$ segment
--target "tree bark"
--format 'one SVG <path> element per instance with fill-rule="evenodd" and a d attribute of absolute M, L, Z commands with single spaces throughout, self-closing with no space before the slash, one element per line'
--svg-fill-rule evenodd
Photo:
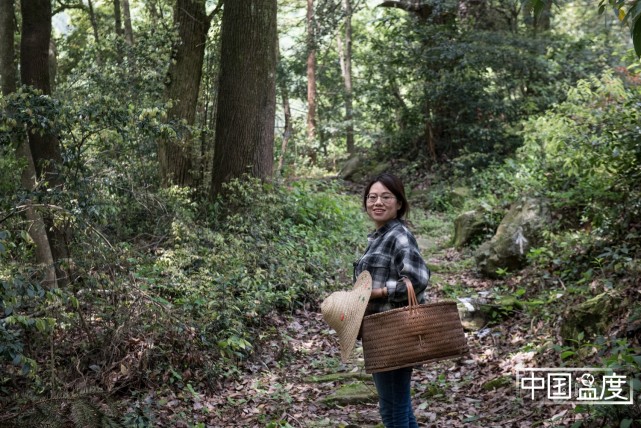
<path fill-rule="evenodd" d="M 116 36 L 115 44 L 117 61 L 121 64 L 124 56 L 122 42 L 124 34 L 122 23 L 122 18 L 121 5 L 120 0 L 113 0 L 113 12 L 114 24 Z"/>
<path fill-rule="evenodd" d="M 15 59 L 15 52 L 14 48 L 15 38 L 15 30 L 16 28 L 14 10 L 14 0 L 0 0 L 0 84 L 4 95 L 15 92 L 17 85 L 17 69 Z"/>
<path fill-rule="evenodd" d="M 89 16 L 94 36 L 95 42 L 97 44 L 98 44 L 100 40 L 98 26 L 93 6 L 93 4 L 92 0 L 88 0 L 88 8 Z"/>
<path fill-rule="evenodd" d="M 344 44 L 339 37 L 338 42 L 340 59 L 344 85 L 346 134 L 346 146 L 348 154 L 354 154 L 355 150 L 354 137 L 353 110 L 352 77 L 352 68 L 351 64 L 352 56 L 352 30 L 351 23 L 352 13 L 351 0 L 342 0 L 343 10 L 345 17 L 344 28 L 345 34 Z"/>
<path fill-rule="evenodd" d="M 51 0 L 21 0 L 22 22 L 22 29 L 20 63 L 21 80 L 23 84 L 34 87 L 47 95 L 51 94 L 49 67 L 49 51 L 51 31 Z M 60 147 L 56 136 L 50 133 L 41 134 L 37 132 L 28 134 L 29 149 L 33 160 L 33 170 L 34 174 L 30 174 L 29 180 L 47 183 L 48 189 L 61 188 L 63 183 L 59 173 L 59 167 L 62 163 L 62 157 Z M 69 257 L 68 244 L 69 234 L 64 222 L 54 221 L 53 215 L 44 215 L 44 222 L 53 260 L 58 262 Z M 27 157 L 28 150 L 21 151 Z M 58 274 L 63 275 L 59 269 Z M 60 275 L 58 281 L 62 280 Z"/>
<path fill-rule="evenodd" d="M 165 94 L 166 99 L 172 101 L 172 106 L 167 113 L 170 121 L 184 121 L 188 125 L 194 124 L 202 74 L 206 39 L 210 24 L 210 18 L 206 15 L 205 0 L 178 0 L 175 6 L 174 15 L 174 24 L 178 32 L 178 36 L 169 66 Z M 191 135 L 187 131 L 175 139 L 164 139 L 159 142 L 158 152 L 161 181 L 165 187 L 173 184 L 181 186 L 193 186 L 195 180 L 193 168 L 193 144 Z"/>
<path fill-rule="evenodd" d="M 0 72 L 2 79 L 0 84 L 3 96 L 17 91 L 17 65 L 15 61 L 14 37 L 16 29 L 14 14 L 14 0 L 1 0 L 0 5 Z M 46 232 L 46 228 L 42 216 L 32 207 L 31 200 L 25 201 L 26 209 L 25 215 L 29 225 L 27 230 L 35 245 L 36 262 L 43 268 L 45 286 L 56 287 L 56 276 L 51 248 Z M 35 188 L 35 168 L 26 136 L 24 136 L 16 152 L 16 158 L 24 160 L 26 166 L 21 175 L 21 185 L 29 192 Z"/>
<path fill-rule="evenodd" d="M 118 37 L 122 37 L 124 33 L 122 23 L 122 17 L 120 0 L 113 0 L 114 12 L 114 18 L 115 30 L 116 34 Z"/>
<path fill-rule="evenodd" d="M 222 34 L 221 65 L 217 114 L 214 159 L 212 179 L 212 195 L 219 194 L 223 183 L 246 174 L 263 179 L 271 178 L 273 170 L 273 159 L 277 49 L 277 0 L 244 0 L 225 2 L 222 23 Z"/>
<path fill-rule="evenodd" d="M 314 0 L 307 0 L 307 12 L 306 16 L 307 36 L 307 60 L 306 64 L 307 76 L 307 100 L 308 104 L 307 119 L 307 139 L 309 144 L 314 142 L 316 135 L 316 97 L 317 93 L 316 82 L 316 44 L 315 35 L 314 12 Z"/>
<path fill-rule="evenodd" d="M 126 43 L 130 46 L 134 46 L 134 38 L 132 26 L 131 21 L 131 16 L 130 9 L 129 0 L 122 0 L 122 9 L 124 21 L 124 31 L 125 39 Z"/>

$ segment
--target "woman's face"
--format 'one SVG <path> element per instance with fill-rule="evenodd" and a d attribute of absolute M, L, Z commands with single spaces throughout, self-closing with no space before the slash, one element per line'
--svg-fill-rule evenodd
<path fill-rule="evenodd" d="M 366 204 L 367 214 L 375 224 L 377 229 L 384 225 L 389 221 L 397 217 L 397 211 L 401 208 L 401 204 L 387 187 L 380 182 L 375 182 L 369 190 L 368 196 L 366 200 Z"/>

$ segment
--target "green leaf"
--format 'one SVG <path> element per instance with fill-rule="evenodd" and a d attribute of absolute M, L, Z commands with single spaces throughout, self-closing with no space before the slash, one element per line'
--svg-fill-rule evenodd
<path fill-rule="evenodd" d="M 620 428 L 629 428 L 632 424 L 633 420 L 631 419 L 623 419 L 620 424 Z"/>
<path fill-rule="evenodd" d="M 562 352 L 560 356 L 562 360 L 574 355 L 576 353 L 573 351 L 568 350 L 563 352 Z"/>

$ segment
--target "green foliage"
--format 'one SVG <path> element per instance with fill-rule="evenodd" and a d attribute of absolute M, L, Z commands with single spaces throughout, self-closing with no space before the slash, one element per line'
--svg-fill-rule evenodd
<path fill-rule="evenodd" d="M 622 272 L 641 243 L 635 223 L 641 212 L 637 182 L 641 177 L 641 154 L 638 143 L 639 133 L 639 86 L 606 72 L 603 77 L 582 81 L 569 92 L 567 100 L 546 114 L 529 120 L 524 127 L 525 144 L 518 154 L 519 167 L 516 171 L 514 185 L 518 192 L 538 195 L 550 200 L 556 216 L 558 232 L 548 235 L 555 248 L 550 251 L 567 264 L 564 254 L 571 260 L 579 261 L 583 267 L 596 261 L 610 271 Z"/>
<path fill-rule="evenodd" d="M 611 58 L 596 45 L 555 32 L 534 38 L 528 32 L 510 31 L 500 25 L 495 17 L 503 15 L 488 5 L 488 18 L 492 23 L 461 19 L 454 24 L 447 20 L 427 23 L 413 19 L 410 14 L 400 11 L 382 11 L 373 22 L 356 22 L 355 61 L 368 65 L 357 77 L 359 127 L 363 128 L 362 137 L 383 156 L 432 156 L 431 143 L 439 160 L 451 160 L 454 169 L 467 176 L 471 167 L 483 167 L 512 153 L 521 143 L 518 127 L 521 120 L 544 110 L 565 97 L 566 90 L 578 80 L 598 71 Z M 377 29 L 366 33 L 358 31 L 364 25 Z"/>
<path fill-rule="evenodd" d="M 62 384 L 73 382 L 79 371 L 88 383 L 109 390 L 162 382 L 169 387 L 194 391 L 191 379 L 199 381 L 222 374 L 234 375 L 237 361 L 245 359 L 259 344 L 261 328 L 269 317 L 300 307 L 314 305 L 328 288 L 343 287 L 351 282 L 350 264 L 359 252 L 366 226 L 357 198 L 343 194 L 333 185 L 303 181 L 271 184 L 248 180 L 231 182 L 206 214 L 187 189 L 171 188 L 154 193 L 153 198 L 164 218 L 151 232 L 164 234 L 146 255 L 145 240 L 138 249 L 134 243 L 111 244 L 106 237 L 118 235 L 105 226 L 100 234 L 98 223 L 86 233 L 77 235 L 72 270 L 74 279 L 67 289 L 42 289 L 29 259 L 31 242 L 20 243 L 21 234 L 2 233 L 3 246 L 0 296 L 3 314 L 0 324 L 0 364 L 3 369 L 0 388 L 9 393 L 19 384 L 26 384 L 39 391 L 56 391 Z M 129 426 L 143 426 L 153 414 L 153 406 L 147 410 L 143 407 L 127 416 Z M 72 214 L 79 224 L 91 224 L 90 213 L 79 211 Z M 68 417 L 80 421 L 87 406 L 79 405 Z M 54 337 L 58 344 L 53 351 L 48 348 Z M 102 199 L 105 195 L 99 193 L 90 198 Z M 19 223 L 9 223 L 13 230 Z"/>
<path fill-rule="evenodd" d="M 623 0 L 608 0 L 607 4 L 614 10 L 618 17 L 623 23 L 628 25 L 630 29 L 630 34 L 637 57 L 641 57 L 641 1 L 635 0 L 630 2 L 626 2 Z M 599 4 L 599 15 L 603 14 L 606 8 L 606 0 L 601 0 Z M 625 6 L 629 6 L 629 9 L 625 10 Z"/>
<path fill-rule="evenodd" d="M 625 338 L 619 338 L 599 336 L 592 342 L 584 340 L 584 336 L 581 332 L 576 340 L 571 340 L 572 344 L 563 346 L 554 344 L 553 348 L 559 355 L 564 364 L 583 364 L 587 360 L 591 360 L 596 357 L 597 367 L 610 370 L 615 373 L 626 377 L 626 383 L 623 387 L 622 396 L 627 396 L 632 393 L 634 404 L 623 406 L 597 405 L 593 406 L 581 405 L 577 406 L 575 412 L 586 416 L 585 422 L 594 421 L 600 421 L 602 425 L 613 426 L 631 426 L 632 421 L 641 419 L 641 409 L 638 404 L 638 398 L 641 394 L 641 349 L 635 349 L 631 343 Z"/>
<path fill-rule="evenodd" d="M 153 281 L 158 283 L 153 287 L 160 297 L 201 322 L 205 326 L 203 333 L 207 340 L 216 343 L 223 357 L 235 359 L 242 358 L 251 351 L 251 328 L 260 325 L 262 318 L 275 309 L 289 310 L 316 300 L 327 287 L 350 281 L 350 274 L 345 269 L 352 260 L 356 243 L 364 234 L 364 223 L 356 202 L 334 193 L 333 189 L 322 190 L 312 183 L 296 182 L 286 187 L 248 180 L 229 183 L 220 198 L 215 201 L 210 217 L 213 228 L 202 225 L 196 227 L 190 222 L 184 222 L 185 216 L 175 219 L 172 228 L 171 244 L 163 251 L 153 269 L 157 276 L 171 278 L 171 282 L 161 282 L 160 277 Z M 342 249 L 337 252 L 327 251 L 331 249 Z"/>

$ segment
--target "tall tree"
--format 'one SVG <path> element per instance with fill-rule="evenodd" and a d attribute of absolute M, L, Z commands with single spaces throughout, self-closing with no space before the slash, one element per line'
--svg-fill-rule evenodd
<path fill-rule="evenodd" d="M 129 0 L 122 0 L 122 9 L 124 20 L 124 28 L 125 40 L 129 46 L 133 46 L 134 42 L 133 30 L 131 20 L 131 16 Z"/>
<path fill-rule="evenodd" d="M 122 23 L 122 17 L 120 0 L 113 0 L 114 13 L 114 17 L 115 31 L 117 36 L 121 37 L 124 33 Z"/>
<path fill-rule="evenodd" d="M 17 69 L 15 61 L 15 53 L 14 46 L 15 40 L 14 35 L 15 31 L 14 0 L 4 0 L 0 2 L 0 83 L 2 87 L 2 93 L 5 94 L 15 92 L 17 79 Z"/>
<path fill-rule="evenodd" d="M 353 154 L 355 150 L 354 137 L 353 114 L 352 76 L 352 27 L 351 23 L 352 19 L 352 9 L 351 0 L 342 0 L 343 10 L 345 16 L 344 21 L 344 40 L 341 39 L 339 34 L 338 43 L 342 74 L 344 83 L 346 134 L 346 145 L 348 153 Z"/>
<path fill-rule="evenodd" d="M 121 44 L 122 39 L 124 34 L 122 23 L 122 18 L 121 5 L 120 0 L 113 0 L 113 13 L 115 29 L 116 37 L 116 54 L 118 62 L 121 63 L 123 59 L 123 48 Z"/>
<path fill-rule="evenodd" d="M 167 99 L 172 101 L 172 106 L 167 114 L 170 120 L 179 121 L 185 121 L 189 126 L 194 124 L 203 66 L 206 40 L 212 16 L 206 15 L 206 0 L 177 0 L 174 11 L 174 24 L 178 33 L 168 71 L 165 95 Z M 186 131 L 177 139 L 164 139 L 159 142 L 158 152 L 160 167 L 160 174 L 163 185 L 193 186 L 195 182 L 193 167 L 193 147 L 191 135 Z"/>
<path fill-rule="evenodd" d="M 271 177 L 273 169 L 273 155 L 275 108 L 275 88 L 277 57 L 277 0 L 244 0 L 225 2 L 222 23 L 222 34 L 221 63 L 212 182 L 213 195 L 218 193 L 226 181 L 246 173 L 262 179 Z"/>
<path fill-rule="evenodd" d="M 20 51 L 20 70 L 22 83 L 39 90 L 46 95 L 51 94 L 49 59 L 51 28 L 51 0 L 21 0 L 22 22 L 22 33 Z M 22 177 L 22 184 L 28 190 L 33 190 L 37 182 L 44 182 L 51 189 L 61 186 L 62 182 L 59 172 L 59 166 L 62 162 L 61 150 L 56 136 L 49 132 L 28 134 L 28 142 L 18 152 L 27 162 L 27 168 Z M 27 218 L 34 223 L 30 232 L 35 238 L 39 262 L 48 264 L 47 280 L 54 282 L 51 262 L 57 262 L 68 257 L 68 233 L 64 222 L 56 222 L 52 215 L 46 215 L 43 219 L 27 204 Z"/>
<path fill-rule="evenodd" d="M 88 11 L 92 28 L 94 35 L 95 43 L 98 44 L 100 40 L 99 33 L 98 25 L 94 9 L 92 0 L 87 0 Z"/>
<path fill-rule="evenodd" d="M 307 138 L 309 143 L 313 142 L 316 136 L 316 99 L 317 95 L 316 74 L 316 38 L 314 14 L 314 0 L 307 0 L 307 10 L 306 17 L 307 37 L 306 41 L 307 49 L 307 100 L 308 104 L 307 117 Z"/>

